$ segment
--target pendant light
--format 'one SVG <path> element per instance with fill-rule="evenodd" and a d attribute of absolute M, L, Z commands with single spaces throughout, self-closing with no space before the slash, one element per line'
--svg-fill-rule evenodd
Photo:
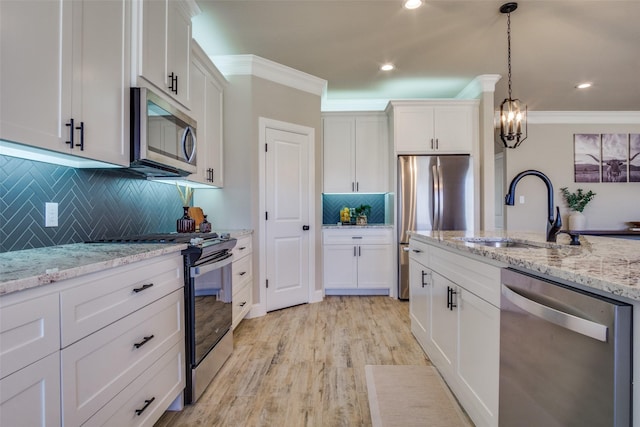
<path fill-rule="evenodd" d="M 521 104 L 520 100 L 512 98 L 511 65 L 511 35 L 510 14 L 517 9 L 517 2 L 504 3 L 500 8 L 500 12 L 507 15 L 507 31 L 508 53 L 508 98 L 505 99 L 500 106 L 500 137 L 503 143 L 506 148 L 517 148 L 527 137 L 527 109 L 526 105 Z"/>

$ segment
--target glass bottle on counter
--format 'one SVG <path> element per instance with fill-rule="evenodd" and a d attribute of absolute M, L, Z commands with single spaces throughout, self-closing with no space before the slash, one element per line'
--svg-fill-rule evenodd
<path fill-rule="evenodd" d="M 204 219 L 202 223 L 200 225 L 200 232 L 204 233 L 208 233 L 211 232 L 211 224 L 207 219 L 207 215 L 204 215 Z"/>

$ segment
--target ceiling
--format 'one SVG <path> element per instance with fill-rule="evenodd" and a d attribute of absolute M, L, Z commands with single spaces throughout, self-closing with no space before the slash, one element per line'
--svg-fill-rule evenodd
<path fill-rule="evenodd" d="M 327 100 L 362 99 L 453 98 L 477 76 L 485 74 L 498 74 L 503 76 L 496 86 L 496 104 L 507 96 L 507 17 L 498 11 L 504 1 L 480 0 L 426 0 L 423 6 L 415 10 L 404 10 L 401 0 L 196 0 L 203 13 L 194 18 L 193 35 L 208 55 L 253 54 L 327 80 Z M 521 0 L 511 16 L 512 50 L 512 94 L 527 104 L 530 111 L 640 111 L 640 0 Z M 379 65 L 392 61 L 397 68 L 389 72 L 379 71 Z M 582 81 L 593 82 L 593 88 L 580 91 L 574 87 Z"/>

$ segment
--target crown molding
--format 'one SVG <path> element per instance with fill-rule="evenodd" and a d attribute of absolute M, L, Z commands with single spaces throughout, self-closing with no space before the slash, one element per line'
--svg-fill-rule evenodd
<path fill-rule="evenodd" d="M 321 103 L 321 112 L 353 112 L 362 111 L 375 112 L 377 111 L 384 112 L 390 100 L 388 99 L 328 99 L 324 96 Z"/>
<path fill-rule="evenodd" d="M 496 74 L 486 74 L 484 75 L 480 75 L 476 77 L 464 88 L 456 95 L 455 99 L 478 99 L 483 93 L 488 92 L 492 93 L 495 92 L 495 87 L 497 83 L 503 76 Z"/>
<path fill-rule="evenodd" d="M 211 56 L 210 58 L 225 77 L 232 75 L 251 75 L 299 90 L 320 96 L 326 91 L 327 81 L 311 75 L 260 57 L 255 55 L 225 55 L 223 56 Z"/>
<path fill-rule="evenodd" d="M 640 111 L 527 111 L 527 119 L 529 124 L 640 124 Z"/>

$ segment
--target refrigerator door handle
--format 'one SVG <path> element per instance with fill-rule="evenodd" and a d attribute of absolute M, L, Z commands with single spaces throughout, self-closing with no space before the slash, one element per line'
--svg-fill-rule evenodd
<path fill-rule="evenodd" d="M 434 208 L 432 219 L 433 229 L 437 231 L 439 228 L 439 211 L 440 213 L 439 205 L 440 201 L 439 200 L 439 176 L 437 172 L 438 169 L 436 165 L 432 165 L 433 186 L 432 191 L 433 194 Z"/>
<path fill-rule="evenodd" d="M 441 232 L 444 221 L 444 189 L 443 187 L 444 183 L 443 170 L 442 172 L 443 167 L 440 165 L 438 165 L 438 175 L 439 187 L 438 185 L 439 193 L 438 199 L 439 213 L 439 221 L 438 230 Z"/>

